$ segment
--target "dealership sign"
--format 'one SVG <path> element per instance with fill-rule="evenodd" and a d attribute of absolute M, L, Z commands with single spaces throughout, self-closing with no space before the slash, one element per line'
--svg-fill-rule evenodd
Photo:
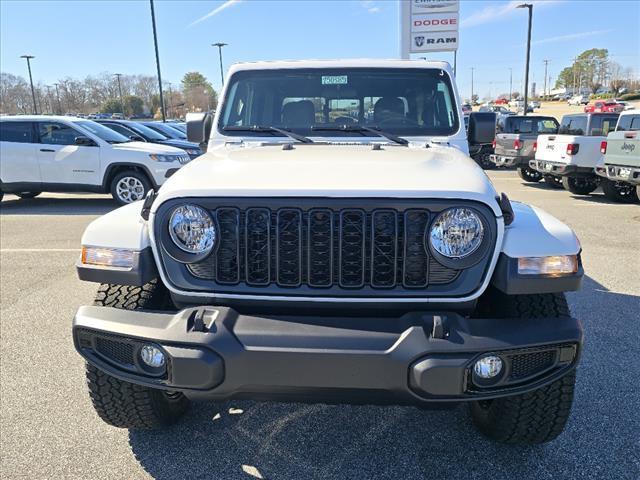
<path fill-rule="evenodd" d="M 401 8 L 401 58 L 409 58 L 410 53 L 418 53 L 448 51 L 454 51 L 458 49 L 459 37 L 458 33 L 459 15 L 459 0 L 400 0 Z"/>

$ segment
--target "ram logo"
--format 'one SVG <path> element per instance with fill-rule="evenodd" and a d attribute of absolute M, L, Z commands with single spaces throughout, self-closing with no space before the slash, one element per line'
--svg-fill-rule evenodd
<path fill-rule="evenodd" d="M 417 47 L 420 47 L 424 45 L 425 37 L 423 36 L 416 36 L 415 39 L 415 43 Z"/>

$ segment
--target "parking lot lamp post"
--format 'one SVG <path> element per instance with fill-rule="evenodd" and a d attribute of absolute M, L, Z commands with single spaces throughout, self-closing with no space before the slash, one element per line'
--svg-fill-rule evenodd
<path fill-rule="evenodd" d="M 161 73 L 159 57 L 157 35 L 155 18 L 154 5 L 154 0 L 150 0 L 151 15 L 153 32 L 155 51 L 159 88 L 160 104 L 162 119 L 163 122 L 166 122 L 165 108 L 162 85 Z"/>
<path fill-rule="evenodd" d="M 509 99 L 508 97 L 509 103 L 512 99 L 512 68 L 509 68 L 510 72 L 509 90 Z"/>
<path fill-rule="evenodd" d="M 528 100 L 528 85 L 529 73 L 530 51 L 531 40 L 532 20 L 532 13 L 533 5 L 525 3 L 520 5 L 515 8 L 528 8 L 528 27 L 527 48 L 526 57 L 525 74 L 524 97 L 524 110 L 523 114 L 526 116 L 527 112 Z"/>
<path fill-rule="evenodd" d="M 54 84 L 56 91 L 56 95 L 58 106 L 58 114 L 62 114 L 62 109 L 59 92 L 59 87 L 58 89 L 59 84 L 58 83 L 54 83 Z"/>
<path fill-rule="evenodd" d="M 221 84 L 224 85 L 223 63 L 222 60 L 222 47 L 227 46 L 228 44 L 220 42 L 212 44 L 212 46 L 218 47 L 219 51 L 220 74 L 221 76 Z"/>
<path fill-rule="evenodd" d="M 117 78 L 118 90 L 119 90 L 120 104 L 122 110 L 123 116 L 127 117 L 126 116 L 126 113 L 122 95 L 121 84 L 120 78 L 122 74 L 120 73 L 116 73 L 113 75 Z"/>
<path fill-rule="evenodd" d="M 31 70 L 30 65 L 30 60 L 36 57 L 29 55 L 23 55 L 19 58 L 25 58 L 27 62 L 31 89 L 33 102 L 33 110 L 35 115 L 37 115 L 37 111 L 36 100 L 35 91 L 33 83 Z"/>

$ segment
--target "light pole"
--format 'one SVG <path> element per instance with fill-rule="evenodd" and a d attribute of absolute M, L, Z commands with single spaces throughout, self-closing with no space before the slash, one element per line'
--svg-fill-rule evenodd
<path fill-rule="evenodd" d="M 218 47 L 219 51 L 220 73 L 221 77 L 221 84 L 224 85 L 223 65 L 222 58 L 222 47 L 229 45 L 221 42 L 217 43 L 212 44 L 212 46 Z"/>
<path fill-rule="evenodd" d="M 543 96 L 546 97 L 547 95 L 547 69 L 549 61 L 550 60 L 544 60 L 545 68 L 544 81 L 544 85 Z"/>
<path fill-rule="evenodd" d="M 527 115 L 528 99 L 528 87 L 529 73 L 530 51 L 531 40 L 532 20 L 532 13 L 533 5 L 525 3 L 517 6 L 516 8 L 528 8 L 528 25 L 527 48 L 526 57 L 525 74 L 524 97 L 524 110 L 523 115 Z"/>
<path fill-rule="evenodd" d="M 58 106 L 58 114 L 62 114 L 62 108 L 59 94 L 59 90 L 58 88 L 59 84 L 58 83 L 54 83 L 54 84 L 56 91 L 56 95 Z"/>
<path fill-rule="evenodd" d="M 162 117 L 162 121 L 166 122 L 165 108 L 162 85 L 161 73 L 159 57 L 156 26 L 154 7 L 154 1 L 150 0 L 151 15 L 154 41 L 157 70 L 158 79 L 159 87 L 160 105 Z"/>
<path fill-rule="evenodd" d="M 126 116 L 125 107 L 124 105 L 121 87 L 121 83 L 120 78 L 123 75 L 120 73 L 115 73 L 114 75 L 117 79 L 120 101 L 120 105 L 122 109 L 123 116 L 127 117 Z"/>
<path fill-rule="evenodd" d="M 33 110 L 35 115 L 37 115 L 36 97 L 33 83 L 31 70 L 30 65 L 30 60 L 36 57 L 29 55 L 23 55 L 19 58 L 25 58 L 27 62 L 30 82 L 32 94 L 33 104 Z"/>
<path fill-rule="evenodd" d="M 169 117 L 173 119 L 174 115 L 172 116 L 173 107 L 172 100 L 173 96 L 172 95 L 172 86 L 171 82 L 167 82 L 169 94 L 168 105 L 168 109 L 167 109 Z"/>
<path fill-rule="evenodd" d="M 474 104 L 474 98 L 473 100 L 474 94 L 474 72 L 475 68 L 473 67 L 471 67 L 471 102 L 472 108 Z"/>

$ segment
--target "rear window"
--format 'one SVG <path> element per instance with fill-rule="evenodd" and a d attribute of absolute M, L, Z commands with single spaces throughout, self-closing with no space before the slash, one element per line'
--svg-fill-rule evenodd
<path fill-rule="evenodd" d="M 0 123 L 0 141 L 19 143 L 32 143 L 32 122 L 24 122 L 4 121 Z"/>
<path fill-rule="evenodd" d="M 589 136 L 606 136 L 609 132 L 614 131 L 617 121 L 618 117 L 616 114 L 611 116 L 596 116 L 592 117 L 590 127 Z"/>
<path fill-rule="evenodd" d="M 587 116 L 564 116 L 558 130 L 558 134 L 573 135 L 585 135 L 587 131 Z"/>
<path fill-rule="evenodd" d="M 505 133 L 526 134 L 553 134 L 558 132 L 558 124 L 553 118 L 519 117 L 508 117 L 506 121 Z"/>
<path fill-rule="evenodd" d="M 626 115 L 620 116 L 617 126 L 616 131 L 636 131 L 640 130 L 640 114 L 635 114 L 631 115 Z"/>

